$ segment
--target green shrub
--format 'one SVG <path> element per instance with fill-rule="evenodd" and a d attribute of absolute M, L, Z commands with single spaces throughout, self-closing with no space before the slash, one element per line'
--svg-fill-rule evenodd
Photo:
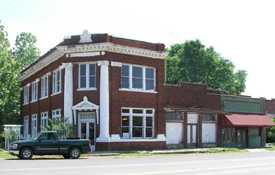
<path fill-rule="evenodd" d="M 48 125 L 45 130 L 48 131 L 56 131 L 57 133 L 60 138 L 71 138 L 75 137 L 74 133 L 74 129 L 73 125 L 68 123 L 61 120 L 52 120 L 50 119 L 48 123 Z"/>
<path fill-rule="evenodd" d="M 272 128 L 268 128 L 267 131 L 267 143 L 275 143 L 275 127 L 270 127 Z"/>

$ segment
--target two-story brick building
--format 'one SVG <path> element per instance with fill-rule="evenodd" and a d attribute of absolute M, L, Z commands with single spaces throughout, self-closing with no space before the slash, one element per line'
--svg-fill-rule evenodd
<path fill-rule="evenodd" d="M 23 96 L 22 115 L 24 119 L 24 135 L 34 137 L 42 128 L 46 126 L 48 118 L 61 118 L 77 127 L 77 137 L 90 139 L 92 143 L 98 149 L 119 149 L 138 148 L 145 149 L 165 147 L 165 122 L 163 110 L 164 78 L 164 45 L 126 39 L 111 36 L 107 34 L 90 34 L 85 31 L 82 35 L 74 36 L 65 39 L 54 48 L 40 58 L 34 63 L 24 70 L 21 77 L 23 90 Z"/>
<path fill-rule="evenodd" d="M 75 135 L 80 138 L 90 139 L 92 149 L 101 150 L 157 149 L 165 149 L 167 145 L 179 145 L 187 147 L 219 146 L 221 142 L 221 131 L 220 118 L 224 117 L 224 112 L 221 106 L 220 92 L 210 89 L 205 85 L 186 83 L 182 85 L 165 85 L 165 48 L 164 44 L 139 41 L 115 37 L 107 34 L 90 34 L 86 31 L 81 35 L 69 36 L 22 72 L 22 108 L 21 113 L 24 126 L 24 138 L 34 137 L 47 126 L 49 119 L 59 119 L 73 125 L 75 129 Z"/>

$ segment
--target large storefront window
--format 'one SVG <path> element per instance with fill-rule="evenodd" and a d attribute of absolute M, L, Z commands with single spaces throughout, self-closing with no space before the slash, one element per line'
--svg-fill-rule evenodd
<path fill-rule="evenodd" d="M 121 137 L 124 138 L 149 138 L 153 137 L 154 119 L 154 109 L 150 109 L 130 108 L 122 108 L 121 113 Z"/>

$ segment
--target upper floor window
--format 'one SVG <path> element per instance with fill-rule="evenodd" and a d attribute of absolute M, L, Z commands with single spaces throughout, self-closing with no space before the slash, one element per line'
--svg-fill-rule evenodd
<path fill-rule="evenodd" d="M 48 75 L 46 75 L 42 77 L 41 80 L 41 98 L 49 96 L 48 95 Z"/>
<path fill-rule="evenodd" d="M 31 102 L 33 102 L 37 101 L 38 97 L 38 81 L 33 81 L 31 84 L 31 89 L 32 93 L 31 98 Z"/>
<path fill-rule="evenodd" d="M 96 65 L 94 64 L 79 64 L 79 89 L 92 89 L 96 88 Z"/>
<path fill-rule="evenodd" d="M 55 71 L 54 71 L 52 75 L 52 94 L 56 94 L 60 92 L 61 92 L 61 70 L 59 69 Z"/>
<path fill-rule="evenodd" d="M 150 67 L 140 66 L 133 65 L 129 65 L 123 64 L 121 70 L 121 88 L 127 89 L 140 90 L 147 91 L 151 91 L 155 90 L 155 69 Z"/>
<path fill-rule="evenodd" d="M 61 109 L 54 109 L 56 110 L 52 110 L 52 120 L 61 120 Z"/>
<path fill-rule="evenodd" d="M 23 87 L 23 104 L 28 104 L 29 102 L 29 85 L 27 85 Z"/>
<path fill-rule="evenodd" d="M 42 112 L 41 115 L 41 123 L 40 121 L 41 125 L 41 131 L 45 130 L 48 125 L 48 112 Z"/>

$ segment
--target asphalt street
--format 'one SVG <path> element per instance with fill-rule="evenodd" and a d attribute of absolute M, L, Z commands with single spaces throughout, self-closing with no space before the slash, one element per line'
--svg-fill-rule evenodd
<path fill-rule="evenodd" d="M 181 175 L 185 174 L 200 175 L 230 175 L 234 174 L 247 175 L 275 175 L 275 152 L 265 152 L 261 153 L 257 153 L 233 153 L 213 154 L 163 155 L 132 157 L 90 157 L 86 159 L 74 160 L 55 159 L 53 160 L 48 159 L 44 160 L 0 160 L 0 175 L 76 175 L 80 174 L 103 175 L 165 175 Z"/>

